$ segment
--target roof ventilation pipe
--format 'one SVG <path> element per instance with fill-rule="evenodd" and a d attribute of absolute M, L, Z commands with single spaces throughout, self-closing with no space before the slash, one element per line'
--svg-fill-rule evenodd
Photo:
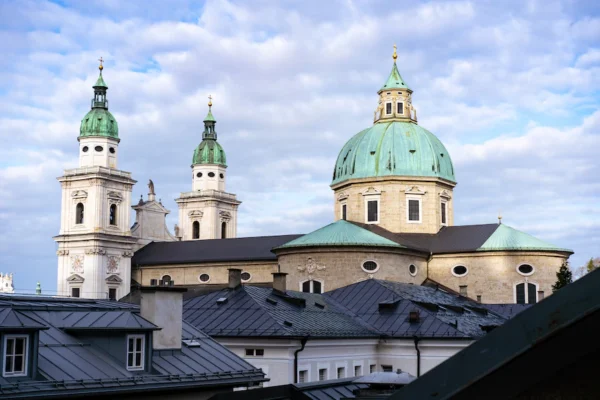
<path fill-rule="evenodd" d="M 231 268 L 229 269 L 228 270 L 229 274 L 228 275 L 228 286 L 230 289 L 234 289 L 240 286 L 241 286 L 241 277 L 242 269 Z"/>
<path fill-rule="evenodd" d="M 273 289 L 280 292 L 285 293 L 286 293 L 286 279 L 287 273 L 277 272 L 276 273 L 272 273 L 273 277 Z"/>

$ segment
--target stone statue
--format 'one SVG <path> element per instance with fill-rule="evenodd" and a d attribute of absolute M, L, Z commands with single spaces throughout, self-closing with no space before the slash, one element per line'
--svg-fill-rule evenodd
<path fill-rule="evenodd" d="M 374 113 L 374 121 L 375 121 L 382 115 L 384 106 L 383 107 L 383 103 L 380 101 Z"/>
<path fill-rule="evenodd" d="M 149 190 L 149 194 L 154 195 L 155 193 L 154 189 L 155 190 L 153 181 L 150 179 L 148 184 Z"/>
<path fill-rule="evenodd" d="M 176 225 L 175 223 L 174 227 L 175 237 L 179 237 L 180 235 L 180 229 L 177 223 Z"/>

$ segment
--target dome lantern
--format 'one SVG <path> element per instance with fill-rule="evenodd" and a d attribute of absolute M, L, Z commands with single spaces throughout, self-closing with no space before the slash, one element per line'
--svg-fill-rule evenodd
<path fill-rule="evenodd" d="M 211 164 L 226 166 L 226 158 L 225 153 L 221 145 L 217 141 L 217 134 L 215 130 L 216 120 L 212 113 L 212 96 L 209 96 L 208 113 L 204 120 L 204 130 L 202 134 L 202 142 L 197 147 L 194 152 L 192 165 Z"/>
<path fill-rule="evenodd" d="M 102 73 L 104 60 L 100 57 L 99 76 L 93 87 L 94 91 L 94 97 L 91 101 L 91 109 L 82 120 L 80 128 L 80 138 L 85 137 L 106 137 L 113 138 L 118 140 L 118 126 L 115 118 L 108 110 L 108 101 L 106 95 L 108 87 L 104 81 Z"/>

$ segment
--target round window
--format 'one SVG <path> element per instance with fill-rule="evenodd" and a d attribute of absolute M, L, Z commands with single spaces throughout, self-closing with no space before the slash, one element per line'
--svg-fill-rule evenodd
<path fill-rule="evenodd" d="M 203 172 L 199 172 L 195 175 L 199 178 L 201 178 L 203 174 L 201 173 Z"/>
<path fill-rule="evenodd" d="M 517 270 L 520 274 L 525 275 L 531 275 L 534 271 L 534 267 L 528 264 L 521 264 L 523 265 L 518 266 Z"/>
<path fill-rule="evenodd" d="M 110 146 L 109 151 L 112 155 L 113 154 L 115 153 L 115 148 L 111 147 Z"/>
<path fill-rule="evenodd" d="M 103 151 L 103 147 L 101 146 L 96 146 L 95 149 L 96 152 L 101 152 Z"/>
<path fill-rule="evenodd" d="M 224 174 L 222 173 L 219 175 L 222 180 L 224 178 Z"/>
<path fill-rule="evenodd" d="M 210 172 L 209 171 L 208 176 L 212 178 L 215 177 L 215 173 L 214 172 Z"/>
<path fill-rule="evenodd" d="M 409 273 L 413 276 L 415 276 L 417 273 L 417 267 L 415 265 L 411 264 L 409 267 Z"/>
<path fill-rule="evenodd" d="M 87 152 L 89 150 L 88 146 L 84 146 L 82 149 L 83 152 Z"/>
<path fill-rule="evenodd" d="M 367 271 L 368 272 L 375 272 L 378 268 L 378 264 L 374 261 L 365 261 L 362 265 L 363 270 Z"/>
<path fill-rule="evenodd" d="M 199 278 L 200 281 L 205 283 L 210 281 L 210 276 L 208 274 L 204 273 L 200 275 Z"/>
<path fill-rule="evenodd" d="M 466 275 L 468 271 L 466 267 L 461 265 L 459 265 L 454 267 L 453 266 L 452 273 L 456 276 L 462 276 Z"/>
<path fill-rule="evenodd" d="M 245 282 L 250 280 L 251 278 L 251 274 L 248 272 L 242 272 L 241 275 L 241 280 Z"/>

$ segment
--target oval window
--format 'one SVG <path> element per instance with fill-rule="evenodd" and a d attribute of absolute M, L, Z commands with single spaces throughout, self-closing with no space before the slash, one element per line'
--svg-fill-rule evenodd
<path fill-rule="evenodd" d="M 518 272 L 523 275 L 531 275 L 534 271 L 534 267 L 528 264 L 523 264 L 517 267 Z"/>
<path fill-rule="evenodd" d="M 466 275 L 468 271 L 466 267 L 461 265 L 453 267 L 452 272 L 455 276 L 462 276 Z"/>
<path fill-rule="evenodd" d="M 104 151 L 103 150 L 103 147 L 101 146 L 96 146 L 95 149 L 95 151 L 100 152 Z"/>
<path fill-rule="evenodd" d="M 220 175 L 221 180 L 222 179 L 224 178 L 224 174 L 222 172 Z"/>
<path fill-rule="evenodd" d="M 212 178 L 215 177 L 215 173 L 214 172 L 210 172 L 209 171 L 208 176 Z"/>
<path fill-rule="evenodd" d="M 210 276 L 208 274 L 204 273 L 200 275 L 199 278 L 200 281 L 205 283 L 210 281 Z"/>
<path fill-rule="evenodd" d="M 199 178 L 201 178 L 203 174 L 201 173 L 203 172 L 199 172 L 195 175 Z"/>
<path fill-rule="evenodd" d="M 115 153 L 115 148 L 111 147 L 110 146 L 109 151 L 112 155 L 113 154 Z"/>
<path fill-rule="evenodd" d="M 362 265 L 362 269 L 366 271 L 367 272 L 375 272 L 378 268 L 378 264 L 374 261 L 365 261 Z"/>
<path fill-rule="evenodd" d="M 409 273 L 413 276 L 415 276 L 417 273 L 417 267 L 415 265 L 411 264 L 409 267 Z"/>
<path fill-rule="evenodd" d="M 89 150 L 88 146 L 84 146 L 82 149 L 83 152 L 87 152 Z"/>
<path fill-rule="evenodd" d="M 250 280 L 251 278 L 251 274 L 248 272 L 242 272 L 241 275 L 241 280 L 245 282 Z"/>

